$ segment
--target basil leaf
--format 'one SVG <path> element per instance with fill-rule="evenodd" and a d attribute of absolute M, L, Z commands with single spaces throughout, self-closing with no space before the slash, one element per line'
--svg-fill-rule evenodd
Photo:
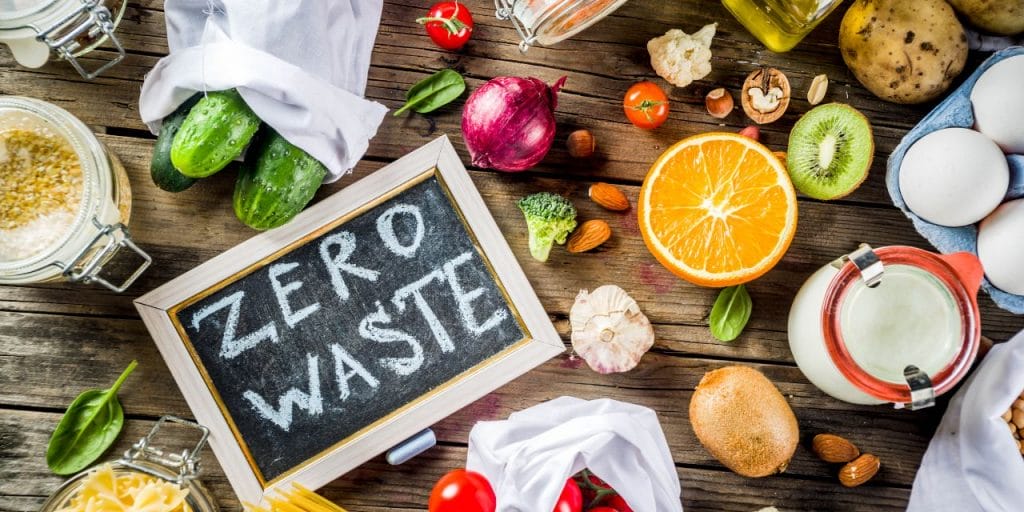
<path fill-rule="evenodd" d="M 57 426 L 47 446 L 46 459 L 48 466 L 55 474 L 66 475 L 78 472 L 84 469 L 101 456 L 112 444 L 123 427 L 124 415 L 116 394 L 121 385 L 138 364 L 134 359 L 110 388 L 106 390 L 94 389 L 83 392 L 73 401 Z"/>
<path fill-rule="evenodd" d="M 726 342 L 735 340 L 741 333 L 749 320 L 752 310 L 752 301 L 744 285 L 738 285 L 722 289 L 716 300 L 710 313 L 709 324 L 712 335 L 718 340 Z"/>
<path fill-rule="evenodd" d="M 444 69 L 415 84 L 406 94 L 406 102 L 393 116 L 397 116 L 410 109 L 421 114 L 431 112 L 457 99 L 466 89 L 465 81 L 459 73 L 450 69 Z"/>

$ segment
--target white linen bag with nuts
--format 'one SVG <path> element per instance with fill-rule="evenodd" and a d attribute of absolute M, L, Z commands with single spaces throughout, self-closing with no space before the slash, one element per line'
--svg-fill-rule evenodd
<path fill-rule="evenodd" d="M 1015 417 L 1013 409 L 1024 406 L 1019 400 L 1024 390 L 1024 331 L 1006 343 L 998 344 L 991 349 L 970 378 L 952 399 L 940 425 L 926 452 L 914 483 L 908 512 L 956 511 L 961 512 L 1017 512 L 1024 507 L 1024 461 L 1017 437 L 1024 437 L 1024 429 L 1016 436 L 1017 427 L 1012 420 L 1024 421 L 1019 411 Z M 1009 422 L 1005 418 L 1006 410 L 1011 410 Z"/>

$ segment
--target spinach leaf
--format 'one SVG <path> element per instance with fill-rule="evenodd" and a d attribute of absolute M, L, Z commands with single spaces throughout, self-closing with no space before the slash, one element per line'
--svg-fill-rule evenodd
<path fill-rule="evenodd" d="M 451 69 L 444 69 L 413 85 L 406 95 L 406 103 L 393 115 L 397 116 L 410 109 L 421 114 L 431 112 L 457 99 L 466 89 L 465 81 L 459 73 Z"/>
<path fill-rule="evenodd" d="M 752 300 L 743 284 L 722 289 L 715 302 L 711 311 L 709 321 L 711 333 L 716 339 L 726 342 L 732 341 L 740 335 L 748 321 L 752 311 Z"/>
<path fill-rule="evenodd" d="M 123 411 L 116 395 L 119 388 L 138 363 L 134 359 L 110 388 L 106 390 L 94 389 L 83 392 L 73 401 L 57 426 L 47 446 L 46 459 L 48 466 L 56 475 L 67 475 L 81 471 L 101 456 L 114 441 L 123 427 L 124 419 Z"/>

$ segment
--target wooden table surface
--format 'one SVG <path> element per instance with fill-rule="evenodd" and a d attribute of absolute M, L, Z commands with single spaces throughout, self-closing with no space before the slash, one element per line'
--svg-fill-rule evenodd
<path fill-rule="evenodd" d="M 459 54 L 438 50 L 413 21 L 426 7 L 425 1 L 387 0 L 370 70 L 367 96 L 395 108 L 411 85 L 441 68 L 452 67 L 464 74 L 471 89 L 497 75 L 535 76 L 549 82 L 568 75 L 557 109 L 558 140 L 547 159 L 532 172 L 515 175 L 472 169 L 474 180 L 564 339 L 568 339 L 567 313 L 578 290 L 613 282 L 630 292 L 656 326 L 657 343 L 635 371 L 613 376 L 597 375 L 567 352 L 436 425 L 440 445 L 401 467 L 390 467 L 379 457 L 320 491 L 353 511 L 423 510 L 432 484 L 446 471 L 464 465 L 468 433 L 475 421 L 506 418 L 510 413 L 562 395 L 595 398 L 607 397 L 648 406 L 658 411 L 682 483 L 684 508 L 689 511 L 752 511 L 771 504 L 783 510 L 903 510 L 920 460 L 943 408 L 917 412 L 849 405 L 827 397 L 808 382 L 795 365 L 786 338 L 787 311 L 797 289 L 814 270 L 865 241 L 875 245 L 905 244 L 929 248 L 904 216 L 892 206 L 884 188 L 884 164 L 891 149 L 931 105 L 909 107 L 880 102 L 859 85 L 842 62 L 836 43 L 841 12 L 832 16 L 796 49 L 783 55 L 766 51 L 715 1 L 634 0 L 600 24 L 558 47 L 519 52 L 514 28 L 495 19 L 489 0 L 468 1 L 478 23 L 471 43 Z M 127 166 L 135 198 L 131 227 L 135 240 L 153 256 L 156 263 L 128 293 L 117 295 L 96 287 L 64 285 L 0 287 L 0 511 L 34 511 L 64 479 L 49 473 L 43 458 L 47 440 L 67 404 L 83 389 L 107 387 L 133 357 L 141 364 L 119 393 L 129 420 L 110 457 L 117 456 L 162 414 L 192 415 L 130 301 L 255 234 L 235 219 L 230 204 L 233 176 L 216 176 L 179 195 L 160 191 L 149 181 L 148 166 L 153 139 L 138 118 L 137 101 L 143 75 L 167 52 L 162 1 L 131 2 L 118 32 L 128 51 L 126 60 L 92 83 L 82 81 L 66 63 L 53 63 L 35 71 L 17 67 L 6 47 L 0 51 L 0 92 L 44 99 L 65 108 L 91 126 Z M 722 122 L 706 114 L 702 99 L 710 89 L 724 85 L 735 93 L 748 73 L 762 65 L 776 66 L 789 76 L 795 97 L 782 120 L 762 128 L 763 143 L 784 151 L 789 127 L 809 107 L 803 96 L 813 76 L 826 72 L 832 83 L 827 99 L 851 103 L 868 116 L 874 126 L 877 151 L 871 177 L 851 197 L 829 203 L 800 199 L 799 228 L 789 252 L 773 271 L 748 286 L 755 305 L 749 327 L 735 343 L 719 343 L 708 334 L 707 317 L 716 292 L 682 282 L 661 267 L 645 249 L 632 214 L 605 213 L 585 198 L 587 187 L 597 179 L 620 184 L 633 201 L 650 163 L 669 145 L 684 136 L 714 130 L 736 131 L 748 123 L 739 109 Z M 801 424 L 801 445 L 785 474 L 762 479 L 745 479 L 726 470 L 697 443 L 686 414 L 692 390 L 705 372 L 731 363 L 750 365 L 764 372 L 788 398 Z M 717 21 L 712 74 L 684 89 L 670 89 L 673 113 L 665 126 L 650 134 L 634 128 L 624 119 L 620 101 L 629 84 L 654 78 L 644 43 L 674 27 L 691 32 Z M 593 253 L 572 255 L 558 247 L 545 265 L 529 258 L 524 223 L 513 201 L 536 191 L 553 191 L 572 197 L 583 218 L 608 218 L 615 232 L 611 241 Z M 468 163 L 460 132 L 461 100 L 431 116 L 387 117 L 354 176 L 320 190 L 322 198 L 440 135 L 448 134 Z M 817 460 L 808 448 L 811 437 L 823 431 L 845 435 L 882 460 L 882 470 L 871 483 L 856 489 L 843 489 L 835 480 L 836 469 Z M 1022 319 L 999 310 L 985 297 L 981 298 L 985 335 L 1003 341 L 1024 326 Z M 562 143 L 569 132 L 582 127 L 594 132 L 599 154 L 592 160 L 571 160 Z M 226 510 L 238 505 L 212 453 L 205 453 L 206 482 Z M 976 66 L 984 56 L 972 54 L 969 67 Z"/>

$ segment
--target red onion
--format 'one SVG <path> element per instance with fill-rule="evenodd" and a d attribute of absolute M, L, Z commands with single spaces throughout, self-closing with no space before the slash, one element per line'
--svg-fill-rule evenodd
<path fill-rule="evenodd" d="M 539 163 L 549 151 L 555 136 L 554 110 L 557 104 L 556 97 L 567 78 L 562 76 L 551 88 L 537 78 L 497 77 L 478 88 L 468 99 L 463 110 L 462 131 L 474 165 L 483 168 L 492 168 L 505 171 L 523 171 Z"/>

